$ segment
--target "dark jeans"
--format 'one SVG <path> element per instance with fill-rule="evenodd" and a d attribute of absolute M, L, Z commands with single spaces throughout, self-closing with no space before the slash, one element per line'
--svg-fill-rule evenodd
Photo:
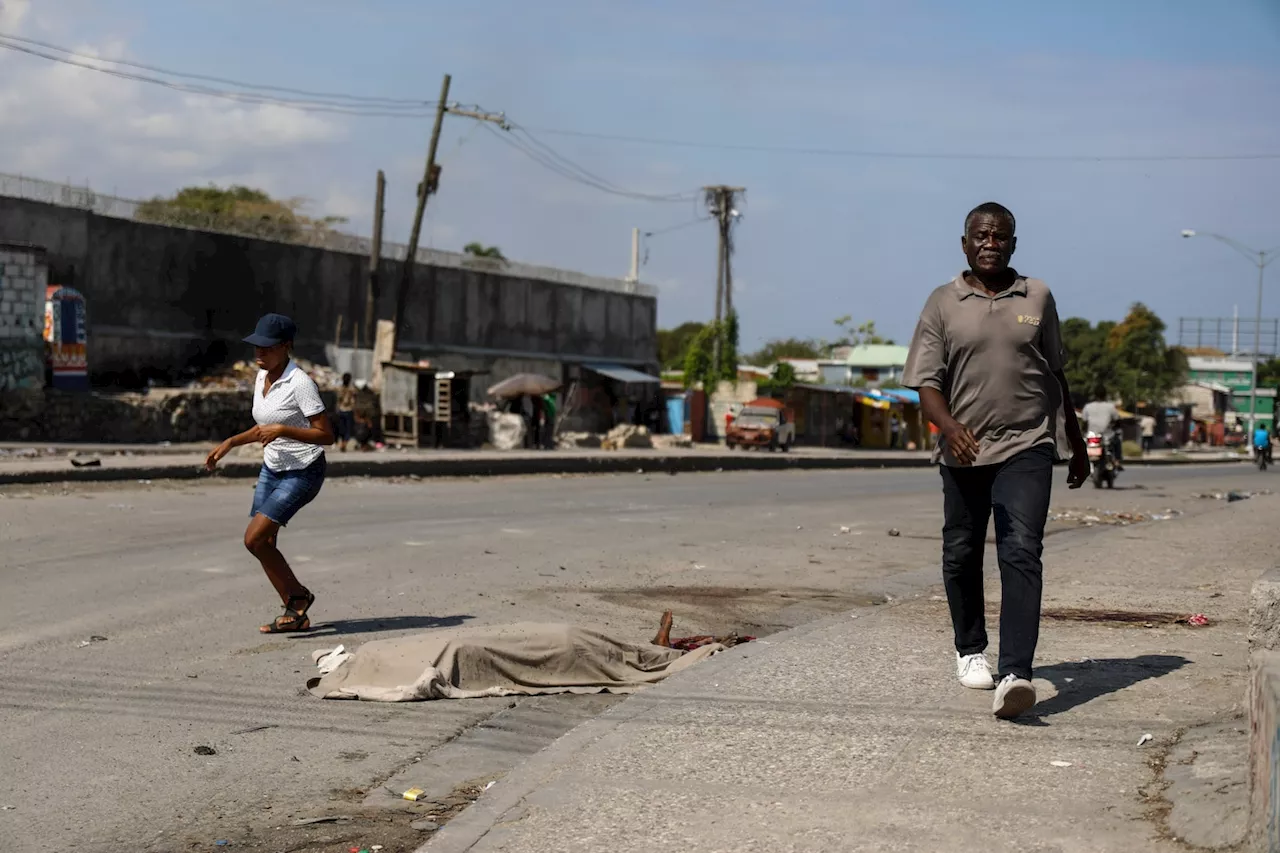
<path fill-rule="evenodd" d="M 997 551 L 1001 581 L 1000 649 L 998 671 L 1001 676 L 1013 674 L 1030 680 L 1038 635 L 1041 603 L 1043 539 L 1051 495 L 1054 453 L 1052 447 L 1042 446 L 1027 450 L 1001 464 L 967 468 L 941 467 L 944 495 L 943 578 L 954 629 L 956 651 L 963 656 L 983 652 L 988 645 L 983 584 L 983 558 L 990 517 L 995 516 Z"/>

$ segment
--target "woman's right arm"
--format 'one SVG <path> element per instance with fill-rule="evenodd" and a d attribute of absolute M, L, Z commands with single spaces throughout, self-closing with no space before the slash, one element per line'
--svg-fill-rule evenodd
<path fill-rule="evenodd" d="M 234 448 L 252 443 L 257 440 L 258 426 L 254 427 L 225 440 L 211 451 L 206 460 L 205 466 L 207 470 L 212 472 L 220 461 Z"/>

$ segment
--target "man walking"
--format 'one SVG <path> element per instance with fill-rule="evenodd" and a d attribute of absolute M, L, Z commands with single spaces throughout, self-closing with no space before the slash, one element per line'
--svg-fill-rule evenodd
<path fill-rule="evenodd" d="M 939 428 L 941 439 L 933 457 L 941 466 L 944 496 L 943 579 L 954 629 L 958 678 L 965 687 L 996 690 L 993 711 L 1000 718 L 1012 718 L 1030 709 L 1037 699 L 1031 682 L 1041 606 L 1043 537 L 1049 508 L 1054 463 L 1062 458 L 1060 446 L 1063 430 L 1071 450 L 1069 486 L 1078 489 L 1090 474 L 1086 446 L 1070 402 L 1057 310 L 1052 294 L 1043 282 L 1022 276 L 1009 265 L 1016 246 L 1014 215 L 1002 205 L 987 202 L 968 213 L 961 243 L 970 268 L 930 294 L 915 331 L 906 364 L 904 384 L 919 391 L 924 415 Z M 989 521 L 994 514 L 1002 592 L 998 686 L 985 654 L 988 643 L 984 616 L 983 555 Z"/>

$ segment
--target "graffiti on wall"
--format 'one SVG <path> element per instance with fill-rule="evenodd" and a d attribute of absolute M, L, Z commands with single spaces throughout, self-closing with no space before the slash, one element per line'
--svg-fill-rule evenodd
<path fill-rule="evenodd" d="M 0 342 L 0 390 L 15 390 L 37 388 L 43 386 L 44 370 L 44 356 L 42 346 L 28 341 Z"/>
<path fill-rule="evenodd" d="M 47 344 L 54 388 L 85 389 L 89 387 L 87 360 L 87 334 L 85 300 L 79 292 L 69 287 L 51 285 L 47 287 L 43 339 Z"/>

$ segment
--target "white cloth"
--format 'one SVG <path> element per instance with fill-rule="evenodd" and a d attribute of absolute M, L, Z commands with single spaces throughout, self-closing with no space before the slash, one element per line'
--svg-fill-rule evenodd
<path fill-rule="evenodd" d="M 281 375 L 271 386 L 264 398 L 263 390 L 267 372 L 260 369 L 255 384 L 252 413 L 257 425 L 277 424 L 297 428 L 309 428 L 311 417 L 324 413 L 325 407 L 316 383 L 291 360 Z M 280 472 L 306 469 L 324 454 L 323 447 L 280 437 L 267 445 L 264 451 L 264 465 L 273 471 Z"/>
<path fill-rule="evenodd" d="M 394 702 L 518 695 L 632 693 L 724 650 L 723 645 L 711 643 L 686 653 L 648 643 L 634 644 L 588 629 L 562 624 L 523 623 L 499 626 L 468 626 L 367 643 L 347 657 L 341 647 L 312 653 L 322 676 L 308 681 L 308 690 L 318 698 Z"/>

